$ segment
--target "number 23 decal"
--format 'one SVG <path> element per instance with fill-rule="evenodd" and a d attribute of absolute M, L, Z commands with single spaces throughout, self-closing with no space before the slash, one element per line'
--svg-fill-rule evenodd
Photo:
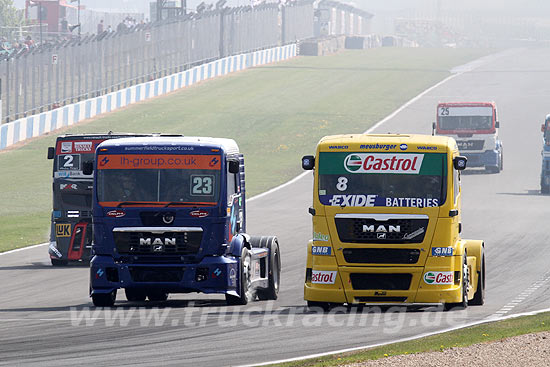
<path fill-rule="evenodd" d="M 191 195 L 196 196 L 212 196 L 214 191 L 214 176 L 208 175 L 191 175 Z"/>

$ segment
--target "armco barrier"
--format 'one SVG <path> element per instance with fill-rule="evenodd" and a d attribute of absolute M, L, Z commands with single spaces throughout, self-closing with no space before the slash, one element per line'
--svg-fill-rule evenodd
<path fill-rule="evenodd" d="M 288 45 L 219 59 L 209 63 L 197 66 L 185 71 L 148 82 L 140 84 L 101 96 L 83 101 L 39 114 L 23 118 L 0 126 L 0 150 L 27 139 L 39 136 L 93 117 L 103 113 L 110 112 L 125 106 L 174 91 L 194 84 L 201 81 L 248 68 L 267 64 L 288 59 L 297 55 L 297 44 Z"/>

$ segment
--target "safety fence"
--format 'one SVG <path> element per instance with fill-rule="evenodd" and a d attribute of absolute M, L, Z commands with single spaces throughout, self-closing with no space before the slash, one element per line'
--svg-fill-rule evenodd
<path fill-rule="evenodd" d="M 226 57 L 206 63 L 154 80 L 141 83 L 79 102 L 71 104 L 35 115 L 19 119 L 12 122 L 0 125 L 0 150 L 27 139 L 39 136 L 63 127 L 67 127 L 100 114 L 112 111 L 131 104 L 168 93 L 181 88 L 187 87 L 204 80 L 252 67 L 289 59 L 297 55 L 297 44 L 291 44 L 278 47 Z"/>
<path fill-rule="evenodd" d="M 85 36 L 81 39 L 37 47 L 0 61 L 0 124 L 113 92 L 125 88 L 187 70 L 195 66 L 229 56 L 271 48 L 291 43 L 314 36 L 312 0 L 300 0 L 281 7 L 276 4 L 217 9 L 170 19 L 162 22 L 136 26 L 132 29 L 118 32 L 106 32 L 96 35 Z"/>

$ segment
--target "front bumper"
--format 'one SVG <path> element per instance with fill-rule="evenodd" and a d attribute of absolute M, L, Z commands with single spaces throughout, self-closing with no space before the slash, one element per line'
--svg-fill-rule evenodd
<path fill-rule="evenodd" d="M 499 166 L 500 162 L 499 156 L 500 154 L 499 150 L 487 150 L 487 151 L 476 153 L 461 152 L 463 156 L 466 156 L 468 160 L 467 165 L 468 168 L 475 167 L 496 166 Z"/>
<path fill-rule="evenodd" d="M 132 264 L 116 262 L 112 257 L 95 255 L 90 264 L 90 294 L 107 293 L 120 288 L 132 288 L 160 290 L 169 293 L 187 293 L 191 292 L 231 294 L 236 295 L 238 280 L 239 263 L 236 258 L 228 256 L 204 257 L 200 263 L 193 264 L 183 263 L 156 264 L 146 263 Z"/>
<path fill-rule="evenodd" d="M 366 267 L 356 266 L 324 266 L 319 270 L 316 266 L 313 270 L 330 271 L 337 271 L 337 276 L 334 284 L 314 284 L 306 279 L 304 286 L 304 299 L 310 301 L 325 302 L 332 303 L 394 305 L 421 305 L 460 302 L 462 298 L 460 272 L 462 265 L 462 256 L 453 256 L 449 257 L 429 257 L 425 267 L 420 266 L 414 267 L 388 266 Z M 373 287 L 369 289 L 353 289 L 352 274 L 369 274 L 397 276 L 411 274 L 409 286 L 404 289 L 393 289 L 385 283 L 381 283 L 379 288 Z M 428 284 L 424 279 L 424 275 L 429 272 L 453 272 L 453 284 Z"/>

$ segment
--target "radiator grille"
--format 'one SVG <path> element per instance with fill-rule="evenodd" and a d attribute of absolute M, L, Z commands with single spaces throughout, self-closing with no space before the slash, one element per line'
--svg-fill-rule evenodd
<path fill-rule="evenodd" d="M 144 254 L 167 255 L 189 255 L 196 254 L 200 248 L 203 232 L 169 232 L 161 233 L 139 232 L 114 232 L 113 234 L 117 250 L 119 254 Z"/>
<path fill-rule="evenodd" d="M 398 244 L 409 243 L 419 243 L 423 242 L 428 224 L 428 219 L 390 219 L 386 221 L 380 221 L 370 218 L 340 218 L 336 217 L 335 222 L 339 238 L 342 242 L 355 243 L 394 243 Z"/>
<path fill-rule="evenodd" d="M 184 272 L 184 268 L 176 267 L 143 267 L 129 267 L 129 271 L 132 279 L 135 282 L 182 282 Z"/>
<path fill-rule="evenodd" d="M 412 274 L 403 273 L 393 274 L 353 273 L 350 276 L 351 283 L 354 290 L 409 290 L 412 278 Z"/>
<path fill-rule="evenodd" d="M 374 303 L 378 302 L 380 303 L 395 302 L 399 302 L 403 303 L 407 301 L 407 297 L 355 297 L 355 301 L 358 302 Z"/>
<path fill-rule="evenodd" d="M 484 141 L 482 140 L 468 140 L 466 141 L 457 141 L 457 145 L 460 151 L 467 150 L 482 150 L 484 146 Z"/>
<path fill-rule="evenodd" d="M 343 251 L 344 260 L 348 263 L 359 263 L 382 264 L 413 264 L 417 263 L 420 255 L 420 250 L 416 249 L 390 249 L 386 248 L 380 249 L 372 249 L 359 248 L 355 249 L 349 248 L 345 248 Z"/>

